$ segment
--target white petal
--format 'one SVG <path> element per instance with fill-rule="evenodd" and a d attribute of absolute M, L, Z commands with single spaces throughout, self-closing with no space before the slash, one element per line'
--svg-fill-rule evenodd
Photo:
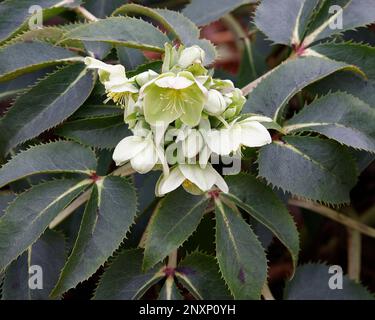
<path fill-rule="evenodd" d="M 162 176 L 158 182 L 156 188 L 156 195 L 161 196 L 172 191 L 176 189 L 182 184 L 185 179 L 179 168 L 180 167 L 175 167 L 170 173 L 169 175 L 162 175 Z"/>
<path fill-rule="evenodd" d="M 130 159 L 134 157 L 139 153 L 147 146 L 147 142 L 145 142 L 144 138 L 136 136 L 131 136 L 125 138 L 118 143 L 115 149 L 112 157 L 115 162 L 117 166 L 121 165 Z"/>
<path fill-rule="evenodd" d="M 107 64 L 97 59 L 92 58 L 90 57 L 86 57 L 84 60 L 85 63 L 89 69 L 98 69 L 103 70 L 109 72 L 111 72 L 113 65 Z"/>
<path fill-rule="evenodd" d="M 219 155 L 228 155 L 232 152 L 238 149 L 239 145 L 240 145 L 240 141 L 234 137 L 234 133 L 232 129 L 213 130 L 206 133 L 206 137 L 205 138 L 208 145 L 211 150 L 215 153 Z"/>
<path fill-rule="evenodd" d="M 214 183 L 219 189 L 225 193 L 228 193 L 229 189 L 228 185 L 227 184 L 221 175 L 210 165 L 208 167 L 209 169 L 215 177 L 215 183 Z"/>
<path fill-rule="evenodd" d="M 200 151 L 202 149 L 203 143 L 203 139 L 199 131 L 195 129 L 192 129 L 190 133 L 183 142 L 182 145 L 182 151 L 184 156 L 188 158 L 192 158 L 196 156 Z"/>
<path fill-rule="evenodd" d="M 107 81 L 105 85 L 107 90 L 113 92 L 119 92 L 119 93 L 123 92 L 127 92 L 136 93 L 139 91 L 134 85 L 127 81 L 128 82 L 123 82 L 119 84 L 114 84 L 114 82 Z"/>
<path fill-rule="evenodd" d="M 184 89 L 192 85 L 194 82 L 184 77 L 180 76 L 175 76 L 177 77 L 172 76 L 168 76 L 156 80 L 155 83 L 158 86 L 162 88 L 169 88 L 178 90 L 179 89 Z"/>
<path fill-rule="evenodd" d="M 202 149 L 199 154 L 199 164 L 201 167 L 202 168 L 206 167 L 210 158 L 212 152 L 211 151 L 206 144 Z"/>
<path fill-rule="evenodd" d="M 152 141 L 150 138 L 147 143 L 147 145 L 143 150 L 130 160 L 131 165 L 133 169 L 142 174 L 144 174 L 152 170 L 157 162 L 158 158 L 158 156 Z"/>
<path fill-rule="evenodd" d="M 250 121 L 248 122 L 235 125 L 240 127 L 241 135 L 241 144 L 250 147 L 259 147 L 271 143 L 272 139 L 267 129 L 263 125 L 258 122 L 254 121 Z"/>
<path fill-rule="evenodd" d="M 245 123 L 251 121 L 266 122 L 270 122 L 274 121 L 270 118 L 265 116 L 258 115 L 255 115 L 251 116 L 239 122 L 240 123 Z"/>
<path fill-rule="evenodd" d="M 182 173 L 185 177 L 187 179 L 193 183 L 200 189 L 203 191 L 208 191 L 214 185 L 216 180 L 216 176 L 214 175 L 210 169 L 212 165 L 208 165 L 204 168 L 202 168 L 198 165 L 181 164 L 179 167 Z"/>

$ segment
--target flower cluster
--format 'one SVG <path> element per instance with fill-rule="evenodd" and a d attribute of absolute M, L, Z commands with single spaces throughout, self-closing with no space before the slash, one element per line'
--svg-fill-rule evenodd
<path fill-rule="evenodd" d="M 214 79 L 203 65 L 205 55 L 203 50 L 197 46 L 176 48 L 166 43 L 161 74 L 148 70 L 128 79 L 123 65 L 110 65 L 89 57 L 84 60 L 89 68 L 98 69 L 99 77 L 106 89 L 107 101 L 111 100 L 124 108 L 124 119 L 134 135 L 125 138 L 119 142 L 113 153 L 113 158 L 118 166 L 130 161 L 132 168 L 142 174 L 160 167 L 163 171 L 156 187 L 156 195 L 161 196 L 177 188 L 181 185 L 188 191 L 195 194 L 207 191 L 216 186 L 224 192 L 229 190 L 222 176 L 213 168 L 210 159 L 212 154 L 224 156 L 241 155 L 241 147 L 258 147 L 271 142 L 270 134 L 260 122 L 268 122 L 269 118 L 253 115 L 241 115 L 241 111 L 246 100 L 241 91 L 229 80 Z"/>

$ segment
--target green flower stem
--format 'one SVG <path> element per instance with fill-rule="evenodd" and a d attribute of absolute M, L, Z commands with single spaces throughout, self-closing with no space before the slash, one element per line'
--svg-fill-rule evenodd
<path fill-rule="evenodd" d="M 375 238 L 375 229 L 368 226 L 358 221 L 343 214 L 332 209 L 316 203 L 310 201 L 304 200 L 291 199 L 289 202 L 290 205 L 299 207 L 307 209 L 320 214 L 335 221 L 340 223 L 365 235 Z"/>
<path fill-rule="evenodd" d="M 89 21 L 94 22 L 100 20 L 96 17 L 86 9 L 83 7 L 80 6 L 74 9 L 74 11 L 80 15 L 81 15 Z"/>

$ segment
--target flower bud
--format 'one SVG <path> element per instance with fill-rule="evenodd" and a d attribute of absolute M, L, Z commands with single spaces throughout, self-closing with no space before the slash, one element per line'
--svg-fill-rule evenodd
<path fill-rule="evenodd" d="M 158 75 L 159 74 L 152 70 L 148 70 L 148 71 L 143 72 L 139 74 L 135 77 L 135 81 L 136 81 L 138 85 L 142 87 L 144 85 L 148 82 L 154 79 L 158 76 Z"/>
<path fill-rule="evenodd" d="M 205 52 L 198 46 L 195 45 L 190 47 L 183 49 L 181 53 L 178 61 L 178 65 L 183 68 L 187 68 L 193 64 L 202 64 L 204 60 L 205 56 Z"/>
<path fill-rule="evenodd" d="M 224 98 L 222 94 L 218 91 L 214 89 L 212 89 L 208 91 L 208 95 L 206 105 L 205 103 L 204 109 L 208 114 L 216 116 L 221 115 L 224 111 L 226 107 L 226 103 Z"/>

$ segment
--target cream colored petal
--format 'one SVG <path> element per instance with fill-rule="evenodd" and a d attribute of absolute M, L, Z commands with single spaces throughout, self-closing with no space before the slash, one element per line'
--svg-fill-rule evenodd
<path fill-rule="evenodd" d="M 156 164 L 158 160 L 158 156 L 154 146 L 152 140 L 149 140 L 146 147 L 134 157 L 130 160 L 131 165 L 134 170 L 142 174 L 144 174 L 152 170 Z"/>
<path fill-rule="evenodd" d="M 162 175 L 159 180 L 156 187 L 156 195 L 158 196 L 162 196 L 176 189 L 182 184 L 185 179 L 179 168 L 180 167 L 175 167 L 170 173 L 169 175 Z"/>
<path fill-rule="evenodd" d="M 237 124 L 241 129 L 241 144 L 248 147 L 259 147 L 268 144 L 272 142 L 272 139 L 268 131 L 263 125 L 258 122 L 254 121 L 250 121 L 246 123 Z"/>
<path fill-rule="evenodd" d="M 191 86 L 194 82 L 184 77 L 180 76 L 167 76 L 169 77 L 164 77 L 156 80 L 155 83 L 158 87 L 175 89 L 177 90 L 184 89 Z"/>
<path fill-rule="evenodd" d="M 147 146 L 147 142 L 145 142 L 144 138 L 136 136 L 129 136 L 120 141 L 117 145 L 112 156 L 117 166 L 119 166 L 134 157 L 139 153 Z"/>
<path fill-rule="evenodd" d="M 187 179 L 191 182 L 195 184 L 197 187 L 203 191 L 207 191 L 212 188 L 212 187 L 215 183 L 216 179 L 216 177 L 209 168 L 212 168 L 211 165 L 207 165 L 205 168 L 202 168 L 198 165 L 181 164 L 179 167 L 182 173 L 185 177 Z"/>

